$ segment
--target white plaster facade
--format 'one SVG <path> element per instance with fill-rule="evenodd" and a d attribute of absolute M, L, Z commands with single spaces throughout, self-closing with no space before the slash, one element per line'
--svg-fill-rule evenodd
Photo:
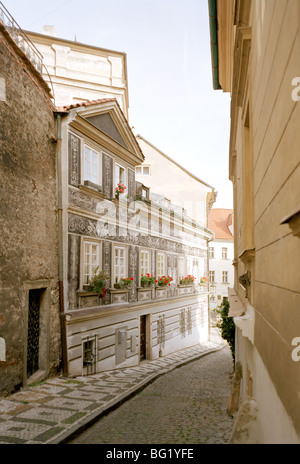
<path fill-rule="evenodd" d="M 126 53 L 101 48 L 63 39 L 56 37 L 55 31 L 53 29 L 46 29 L 46 34 L 41 34 L 25 31 L 30 39 L 43 56 L 44 60 L 43 77 L 53 91 L 55 105 L 58 106 L 70 105 L 87 101 L 106 98 L 116 98 L 123 112 L 128 120 L 128 107 L 127 68 Z"/>
<path fill-rule="evenodd" d="M 172 203 L 180 208 L 184 208 L 188 216 L 192 218 L 201 224 L 207 227 L 207 216 L 210 201 L 215 201 L 217 192 L 215 192 L 214 188 L 191 173 L 145 139 L 141 135 L 137 135 L 138 142 L 144 154 L 145 158 L 144 162 L 140 166 L 136 168 L 136 180 L 142 183 L 146 186 L 150 187 L 151 191 L 161 195 L 172 201 Z"/>
<path fill-rule="evenodd" d="M 209 214 L 208 227 L 214 234 L 214 240 L 209 243 L 209 266 L 210 288 L 210 308 L 215 309 L 221 304 L 223 297 L 228 297 L 228 288 L 235 286 L 234 285 L 234 266 L 233 268 L 234 252 L 233 225 L 233 210 L 219 208 L 221 209 L 212 209 Z"/>
<path fill-rule="evenodd" d="M 210 281 L 210 308 L 213 309 L 217 308 L 221 304 L 223 297 L 228 297 L 228 288 L 233 286 L 234 280 L 234 268 L 232 262 L 234 258 L 234 251 L 233 240 L 216 239 L 209 243 L 209 253 L 213 253 L 213 257 L 209 257 L 209 271 L 211 276 L 213 272 L 214 279 Z M 226 249 L 226 258 L 224 255 Z"/>

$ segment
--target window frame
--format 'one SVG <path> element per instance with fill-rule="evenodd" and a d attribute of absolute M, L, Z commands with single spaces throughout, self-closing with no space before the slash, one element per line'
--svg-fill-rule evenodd
<path fill-rule="evenodd" d="M 160 276 L 161 277 L 166 275 L 166 253 L 162 252 L 157 252 L 156 259 L 156 274 L 157 280 Z M 158 269 L 161 267 L 159 263 L 160 259 L 158 258 L 162 257 L 163 259 L 163 273 L 161 274 L 158 272 L 162 269 Z"/>
<path fill-rule="evenodd" d="M 215 247 L 209 247 L 209 259 L 213 259 L 215 257 L 214 254 Z"/>
<path fill-rule="evenodd" d="M 178 264 L 177 262 L 178 268 L 178 282 L 183 279 L 186 275 L 186 261 L 185 256 L 179 256 L 178 259 Z M 181 272 L 182 270 L 182 274 Z"/>
<path fill-rule="evenodd" d="M 102 187 L 103 180 L 102 177 L 102 150 L 94 148 L 92 144 L 88 143 L 84 140 L 83 139 L 82 158 L 82 174 L 81 172 L 82 179 L 82 183 L 83 185 L 86 181 L 91 183 L 100 187 Z M 91 178 L 87 178 L 86 173 L 86 148 L 97 155 L 97 174 L 96 179 Z"/>
<path fill-rule="evenodd" d="M 145 164 L 147 165 L 142 165 L 136 166 L 135 171 L 136 175 L 139 176 L 150 176 L 151 174 L 151 165 L 149 164 Z M 148 174 L 145 174 L 144 172 L 144 168 L 147 168 L 149 170 Z M 141 172 L 139 173 L 138 174 L 137 169 L 140 169 Z"/>
<path fill-rule="evenodd" d="M 227 284 L 229 283 L 228 278 L 228 273 L 229 275 L 228 271 L 222 271 L 222 282 L 223 284 Z"/>
<path fill-rule="evenodd" d="M 222 259 L 228 259 L 228 248 L 226 247 L 222 247 Z"/>
<path fill-rule="evenodd" d="M 115 161 L 114 164 L 113 174 L 114 178 L 113 183 L 113 191 L 114 197 L 116 197 L 116 193 L 115 190 L 117 187 L 117 185 L 119 182 L 123 184 L 127 187 L 127 171 L 126 167 L 117 161 Z M 117 173 L 117 168 L 121 168 L 123 170 L 124 174 L 124 179 L 120 179 L 120 177 L 118 181 L 116 177 Z M 121 196 L 126 194 L 126 191 L 124 194 L 120 194 Z"/>
<path fill-rule="evenodd" d="M 215 272 L 214 270 L 210 270 L 209 273 L 209 283 L 216 283 L 215 278 Z M 213 276 L 213 280 L 212 278 Z"/>
<path fill-rule="evenodd" d="M 94 267 L 100 266 L 101 268 L 102 258 L 102 241 L 97 239 L 94 239 L 90 237 L 82 237 L 81 244 L 81 267 L 80 288 L 82 289 L 90 284 L 86 282 L 85 276 L 90 276 L 90 278 L 92 277 L 93 273 L 93 269 L 90 269 L 91 272 L 88 274 L 85 273 L 86 263 L 86 259 L 85 246 L 86 244 L 95 245 L 97 246 L 97 264 L 94 265 Z M 91 267 L 94 263 L 88 263 Z"/>
<path fill-rule="evenodd" d="M 141 248 L 139 252 L 139 275 L 144 274 L 144 275 L 148 273 L 151 274 L 151 253 L 150 249 Z M 149 269 L 145 270 L 142 263 L 142 254 L 144 253 L 148 255 L 148 268 Z"/>
<path fill-rule="evenodd" d="M 128 277 L 127 272 L 128 274 L 127 266 L 128 268 L 128 247 L 125 245 L 120 243 L 114 243 L 112 249 L 112 283 L 114 284 L 118 282 L 123 278 L 124 278 Z M 120 249 L 124 250 L 124 265 L 123 263 L 124 269 L 124 273 L 116 272 L 116 265 L 115 260 L 116 256 L 115 253 L 117 249 L 122 250 Z"/>

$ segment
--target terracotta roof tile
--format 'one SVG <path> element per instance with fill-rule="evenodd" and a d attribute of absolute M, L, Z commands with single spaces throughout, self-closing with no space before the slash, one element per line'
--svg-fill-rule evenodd
<path fill-rule="evenodd" d="M 213 231 L 215 235 L 215 239 L 229 239 L 233 240 L 233 236 L 228 226 L 232 225 L 232 221 L 233 209 L 221 209 L 215 208 L 210 211 L 208 221 L 208 227 Z"/>
<path fill-rule="evenodd" d="M 57 106 L 57 111 L 65 111 L 76 108 L 86 106 L 84 107 L 89 106 L 99 104 L 107 102 L 114 101 L 119 105 L 116 98 L 105 98 L 103 99 L 99 99 L 87 101 L 76 103 L 69 105 L 58 107 Z"/>

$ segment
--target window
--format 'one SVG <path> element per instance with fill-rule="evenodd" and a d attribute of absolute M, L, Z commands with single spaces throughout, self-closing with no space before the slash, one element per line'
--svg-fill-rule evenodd
<path fill-rule="evenodd" d="M 187 259 L 187 273 L 188 275 L 192 275 L 193 273 L 193 258 L 189 257 Z"/>
<path fill-rule="evenodd" d="M 93 183 L 98 185 L 102 185 L 101 170 L 100 153 L 86 145 L 84 147 L 84 181 L 89 181 Z"/>
<path fill-rule="evenodd" d="M 88 285 L 93 274 L 94 269 L 98 266 L 99 266 L 100 260 L 100 244 L 95 242 L 85 241 L 84 242 L 84 262 L 83 281 L 83 285 Z"/>
<path fill-rule="evenodd" d="M 95 336 L 91 338 L 87 336 L 87 339 L 83 341 L 82 345 L 83 359 L 83 375 L 86 375 L 96 373 L 97 351 L 96 346 L 97 348 L 97 337 Z"/>
<path fill-rule="evenodd" d="M 199 260 L 197 259 L 193 259 L 193 270 L 192 274 L 196 279 L 196 281 L 199 281 L 200 277 L 199 268 Z"/>
<path fill-rule="evenodd" d="M 162 253 L 158 253 L 157 256 L 157 276 L 160 277 L 165 275 L 165 255 Z"/>
<path fill-rule="evenodd" d="M 222 283 L 228 283 L 228 271 L 223 271 L 222 274 Z"/>
<path fill-rule="evenodd" d="M 140 255 L 140 273 L 144 275 L 145 275 L 148 273 L 150 273 L 150 252 L 147 250 L 141 250 Z"/>
<path fill-rule="evenodd" d="M 209 258 L 214 258 L 214 247 L 209 247 Z"/>
<path fill-rule="evenodd" d="M 215 271 L 209 271 L 209 279 L 210 283 L 214 283 L 215 281 Z"/>
<path fill-rule="evenodd" d="M 126 172 L 125 168 L 117 164 L 115 164 L 115 186 L 116 188 L 118 183 L 125 184 L 126 182 L 126 175 L 125 177 Z"/>
<path fill-rule="evenodd" d="M 185 277 L 185 260 L 182 256 L 178 258 L 178 271 L 179 281 Z"/>
<path fill-rule="evenodd" d="M 140 166 L 137 166 L 136 169 L 136 175 L 142 175 L 147 176 L 145 175 L 150 175 L 150 166 L 148 165 L 144 165 Z"/>
<path fill-rule="evenodd" d="M 227 259 L 227 248 L 222 248 L 222 259 Z"/>
<path fill-rule="evenodd" d="M 114 258 L 114 267 L 113 265 L 114 271 L 114 280 L 115 282 L 119 282 L 122 278 L 126 278 L 127 277 L 126 272 L 126 248 L 121 246 L 115 246 L 114 249 L 113 260 Z"/>

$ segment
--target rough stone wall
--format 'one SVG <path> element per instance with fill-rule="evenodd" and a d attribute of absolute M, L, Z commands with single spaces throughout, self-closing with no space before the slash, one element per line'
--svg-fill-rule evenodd
<path fill-rule="evenodd" d="M 5 341 L 5 349 L 1 350 L 0 365 L 0 394 L 6 394 L 21 386 L 26 376 L 26 358 L 28 306 L 28 290 L 36 286 L 38 281 L 46 281 L 47 295 L 45 305 L 47 328 L 43 331 L 48 336 L 41 343 L 46 343 L 49 350 L 44 357 L 47 361 L 47 374 L 56 373 L 60 360 L 60 338 L 58 274 L 56 193 L 56 124 L 51 101 L 43 83 L 35 73 L 30 64 L 16 48 L 7 35 L 4 28 L 0 26 L 0 79 L 2 88 L 0 106 L 0 201 L 1 216 L 0 253 L 0 340 Z"/>

